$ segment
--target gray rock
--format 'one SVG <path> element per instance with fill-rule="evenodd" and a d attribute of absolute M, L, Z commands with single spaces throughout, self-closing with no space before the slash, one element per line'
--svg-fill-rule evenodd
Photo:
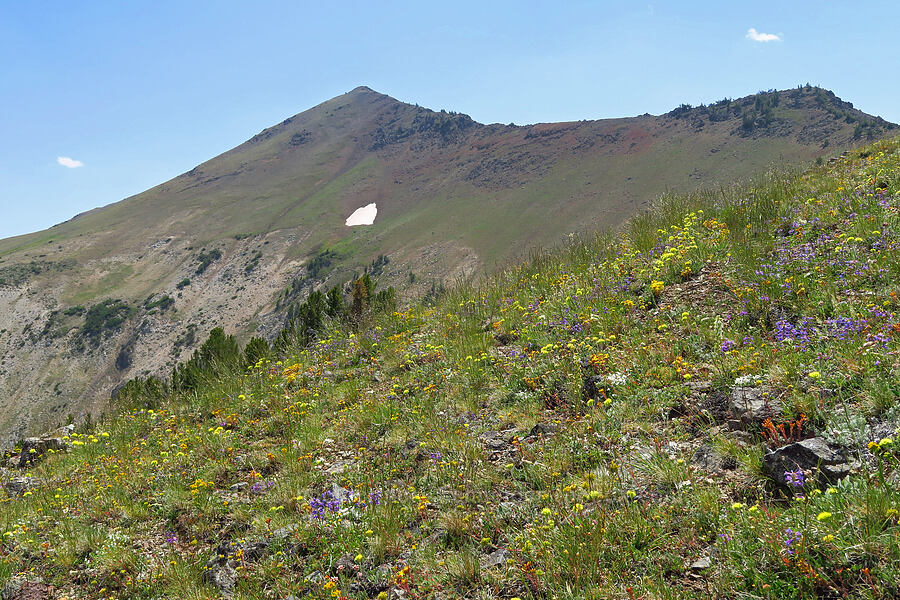
<path fill-rule="evenodd" d="M 25 438 L 22 443 L 22 449 L 20 457 L 19 468 L 24 468 L 36 462 L 45 454 L 50 451 L 62 451 L 67 447 L 61 438 L 48 437 L 44 438 L 33 438 Z"/>
<path fill-rule="evenodd" d="M 553 433 L 558 429 L 553 425 L 546 423 L 539 422 L 530 430 L 527 437 L 532 438 L 543 436 L 548 436 Z"/>
<path fill-rule="evenodd" d="M 494 567 L 501 567 L 506 566 L 508 560 L 513 559 L 512 553 L 505 548 L 501 548 L 482 558 L 481 561 L 481 569 L 488 569 Z"/>
<path fill-rule="evenodd" d="M 250 485 L 246 482 L 239 482 L 232 484 L 228 489 L 233 492 L 239 492 L 247 489 Z"/>
<path fill-rule="evenodd" d="M 291 537 L 298 528 L 297 524 L 292 523 L 282 527 L 275 529 L 272 533 L 272 537 L 276 539 L 282 540 Z"/>
<path fill-rule="evenodd" d="M 75 429 L 75 424 L 68 424 L 51 431 L 41 435 L 40 437 L 58 437 L 60 438 L 71 435 Z"/>
<path fill-rule="evenodd" d="M 242 554 L 244 561 L 252 563 L 257 561 L 264 557 L 268 552 L 270 542 L 263 540 L 248 542 L 242 546 Z"/>
<path fill-rule="evenodd" d="M 237 582 L 237 576 L 235 555 L 237 548 L 230 542 L 223 542 L 216 547 L 216 554 L 206 562 L 205 569 L 200 577 L 201 581 L 216 588 L 225 598 L 230 598 Z"/>
<path fill-rule="evenodd" d="M 34 581 L 20 578 L 16 578 L 9 581 L 0 591 L 0 599 L 5 600 L 48 600 L 54 597 L 55 587 L 39 581 Z"/>
<path fill-rule="evenodd" d="M 898 434 L 898 429 L 895 423 L 891 422 L 875 422 L 869 428 L 869 440 L 864 441 L 864 445 L 868 443 L 868 441 L 875 441 L 877 442 L 884 438 L 893 438 Z"/>
<path fill-rule="evenodd" d="M 722 391 L 713 389 L 705 393 L 705 397 L 699 399 L 698 409 L 702 413 L 712 418 L 715 423 L 719 424 L 727 422 L 732 414 L 730 396 L 726 394 Z"/>
<path fill-rule="evenodd" d="M 739 446 L 747 446 L 753 444 L 754 441 L 753 436 L 750 432 L 742 431 L 739 430 L 730 432 L 729 437 L 736 442 Z"/>
<path fill-rule="evenodd" d="M 695 561 L 690 564 L 690 569 L 694 571 L 699 571 L 707 569 L 712 566 L 712 561 L 710 557 L 704 557 Z"/>
<path fill-rule="evenodd" d="M 332 566 L 332 570 L 335 575 L 339 573 L 348 573 L 352 572 L 358 568 L 353 555 L 348 553 L 341 556 L 337 560 Z"/>
<path fill-rule="evenodd" d="M 324 581 L 324 574 L 320 571 L 317 570 L 312 572 L 305 576 L 304 580 L 310 583 L 316 583 L 314 584 L 320 583 Z"/>
<path fill-rule="evenodd" d="M 652 460 L 656 454 L 656 448 L 642 443 L 634 443 L 631 447 L 631 452 L 630 456 L 634 459 L 643 460 Z"/>
<path fill-rule="evenodd" d="M 709 473 L 720 473 L 726 470 L 733 470 L 737 465 L 733 457 L 724 456 L 715 451 L 710 444 L 703 444 L 693 454 L 691 460 L 691 464 Z"/>
<path fill-rule="evenodd" d="M 519 512 L 520 508 L 520 504 L 515 502 L 506 501 L 500 502 L 497 506 L 497 510 L 498 514 L 503 515 L 513 515 Z"/>
<path fill-rule="evenodd" d="M 236 557 L 239 551 L 243 562 L 252 563 L 258 561 L 268 552 L 269 542 L 264 540 L 246 542 L 238 547 L 231 542 L 223 542 L 215 550 L 216 554 L 207 562 L 201 577 L 202 582 L 216 587 L 225 598 L 229 598 L 233 595 L 233 591 L 236 584 L 237 575 L 236 568 L 239 564 Z"/>
<path fill-rule="evenodd" d="M 427 547 L 436 544 L 445 538 L 447 534 L 446 530 L 442 528 L 438 528 L 438 529 L 429 534 L 420 544 L 423 547 Z"/>
<path fill-rule="evenodd" d="M 740 421 L 743 426 L 752 426 L 759 427 L 766 419 L 780 416 L 782 409 L 781 404 L 773 396 L 770 390 L 765 388 L 747 387 L 738 387 L 733 389 L 729 401 L 729 408 L 734 418 Z"/>
<path fill-rule="evenodd" d="M 34 478 L 26 477 L 15 477 L 3 482 L 3 487 L 10 496 L 20 496 L 30 489 L 34 489 L 40 486 L 40 481 Z"/>
<path fill-rule="evenodd" d="M 225 598 L 231 598 L 236 584 L 236 579 L 237 575 L 234 567 L 231 561 L 226 561 L 221 564 L 208 564 L 201 577 L 202 582 L 216 587 Z"/>
<path fill-rule="evenodd" d="M 766 472 L 776 484 L 783 488 L 787 488 L 784 476 L 785 472 L 800 470 L 810 474 L 807 480 L 814 485 L 822 485 L 835 482 L 850 473 L 851 466 L 843 454 L 829 447 L 823 438 L 811 438 L 803 441 L 784 446 L 772 452 L 768 452 L 763 458 L 763 466 Z"/>
<path fill-rule="evenodd" d="M 498 451 L 506 449 L 510 444 L 501 433 L 494 431 L 487 431 L 481 435 L 481 441 L 486 448 L 493 451 Z"/>

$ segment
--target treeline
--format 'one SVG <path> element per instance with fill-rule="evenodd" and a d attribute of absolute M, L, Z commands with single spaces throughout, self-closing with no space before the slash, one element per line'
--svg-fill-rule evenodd
<path fill-rule="evenodd" d="M 376 314 L 394 310 L 397 303 L 396 290 L 392 287 L 376 292 L 377 283 L 367 273 L 349 283 L 348 298 L 341 287 L 335 286 L 325 293 L 317 290 L 310 293 L 305 302 L 290 307 L 287 324 L 276 340 L 276 348 L 282 351 L 294 343 L 304 346 L 314 341 L 329 322 L 351 327 L 356 330 L 365 329 L 370 323 L 371 318 Z"/>
<path fill-rule="evenodd" d="M 778 120 L 776 110 L 783 99 L 788 103 L 789 108 L 797 108 L 802 106 L 801 101 L 805 98 L 811 98 L 816 105 L 837 120 L 842 120 L 849 124 L 855 124 L 854 137 L 872 139 L 885 130 L 892 130 L 895 126 L 880 118 L 871 118 L 853 110 L 853 104 L 840 100 L 833 92 L 808 84 L 780 92 L 773 89 L 761 91 L 754 95 L 740 100 L 725 98 L 709 105 L 702 104 L 696 107 L 689 104 L 682 104 L 666 114 L 677 119 L 689 119 L 698 128 L 703 127 L 703 118 L 708 118 L 709 122 L 717 122 L 737 118 L 741 119 L 740 133 L 747 136 L 758 129 L 766 129 Z"/>
<path fill-rule="evenodd" d="M 702 127 L 704 117 L 711 122 L 726 121 L 733 118 L 742 118 L 742 131 L 749 132 L 758 127 L 767 127 L 775 120 L 774 109 L 780 104 L 780 93 L 775 90 L 761 91 L 754 96 L 737 101 L 727 97 L 709 105 L 702 104 L 696 107 L 689 104 L 682 104 L 667 114 L 677 119 L 691 118 L 697 128 Z"/>
<path fill-rule="evenodd" d="M 168 380 L 152 377 L 131 379 L 114 393 L 114 398 L 120 406 L 154 407 L 170 393 L 197 390 L 206 382 L 258 363 L 261 359 L 288 354 L 293 348 L 311 345 L 330 327 L 343 327 L 358 331 L 364 331 L 372 326 L 377 315 L 395 310 L 397 303 L 397 294 L 393 286 L 376 292 L 377 284 L 367 273 L 351 282 L 345 288 L 334 286 L 326 292 L 316 290 L 311 292 L 304 303 L 297 305 L 272 345 L 262 337 L 253 337 L 242 350 L 234 335 L 227 335 L 222 327 L 213 328 L 206 340 L 188 360 L 177 364 Z"/>
<path fill-rule="evenodd" d="M 327 271 L 338 257 L 338 253 L 331 249 L 325 249 L 309 260 L 304 273 L 292 280 L 281 294 L 276 304 L 276 310 L 287 309 L 290 319 L 294 316 L 290 312 L 296 310 L 297 299 L 301 298 L 305 289 L 314 285 L 319 276 Z"/>
<path fill-rule="evenodd" d="M 778 107 L 780 103 L 780 95 L 776 92 L 763 93 L 759 94 L 755 97 L 753 108 L 743 114 L 741 127 L 744 132 L 748 133 L 757 128 L 763 128 L 767 127 L 775 120 L 774 109 Z"/>

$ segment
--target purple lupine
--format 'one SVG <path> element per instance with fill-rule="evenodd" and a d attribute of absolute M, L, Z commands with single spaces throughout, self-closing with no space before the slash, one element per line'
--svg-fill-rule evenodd
<path fill-rule="evenodd" d="M 341 504 L 340 500 L 336 499 L 331 491 L 327 490 L 318 497 L 310 500 L 311 513 L 313 518 L 317 520 L 324 520 L 328 513 L 336 513 L 340 510 Z"/>
<path fill-rule="evenodd" d="M 798 344 L 801 350 L 805 349 L 811 342 L 811 333 L 809 319 L 804 317 L 795 325 L 786 320 L 778 321 L 775 325 L 774 337 L 778 342 L 790 341 Z"/>
<path fill-rule="evenodd" d="M 799 488 L 804 486 L 806 482 L 805 479 L 805 475 L 802 470 L 798 468 L 794 471 L 786 471 L 784 474 L 785 483 L 789 486 L 795 488 Z"/>
<path fill-rule="evenodd" d="M 784 532 L 785 533 L 785 537 L 783 541 L 786 550 L 789 555 L 793 555 L 794 551 L 791 547 L 792 545 L 800 542 L 802 538 L 802 532 L 794 531 L 790 528 L 786 528 Z"/>
<path fill-rule="evenodd" d="M 254 483 L 251 487 L 250 491 L 255 494 L 263 494 L 276 485 L 274 481 L 263 480 Z"/>

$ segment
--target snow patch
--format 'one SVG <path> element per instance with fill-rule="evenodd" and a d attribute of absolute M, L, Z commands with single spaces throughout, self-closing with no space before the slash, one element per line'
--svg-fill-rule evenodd
<path fill-rule="evenodd" d="M 345 221 L 346 226 L 371 225 L 373 224 L 377 214 L 377 208 L 376 203 L 371 203 L 354 211 Z"/>

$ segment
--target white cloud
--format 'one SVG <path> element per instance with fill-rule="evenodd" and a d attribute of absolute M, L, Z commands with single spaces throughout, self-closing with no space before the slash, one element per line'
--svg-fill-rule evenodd
<path fill-rule="evenodd" d="M 69 157 L 61 156 L 57 158 L 58 164 L 68 168 L 76 168 L 84 166 L 83 162 L 71 158 Z"/>
<path fill-rule="evenodd" d="M 755 28 L 750 28 L 747 33 L 746 36 L 747 39 L 757 42 L 763 42 L 782 41 L 782 37 L 779 35 L 767 33 L 758 32 Z"/>

